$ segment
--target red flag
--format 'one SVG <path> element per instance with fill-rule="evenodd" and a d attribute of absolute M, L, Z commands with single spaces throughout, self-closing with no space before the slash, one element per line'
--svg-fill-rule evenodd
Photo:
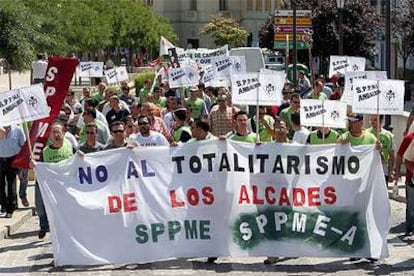
<path fill-rule="evenodd" d="M 161 63 L 161 59 L 159 56 L 158 58 L 149 62 L 148 63 L 147 65 L 151 67 L 155 67 L 157 65 Z"/>
<path fill-rule="evenodd" d="M 51 109 L 49 117 L 35 121 L 31 129 L 29 134 L 35 160 L 39 160 L 40 156 L 48 138 L 50 130 L 48 125 L 56 119 L 58 115 L 67 93 L 75 70 L 79 62 L 78 59 L 63 57 L 49 57 L 48 62 L 48 67 L 46 73 L 44 89 L 47 102 Z M 19 168 L 29 168 L 30 156 L 28 144 L 26 143 L 13 161 L 13 166 Z"/>

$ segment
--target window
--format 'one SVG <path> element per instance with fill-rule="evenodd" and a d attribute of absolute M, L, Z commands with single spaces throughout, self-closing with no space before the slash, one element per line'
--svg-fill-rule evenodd
<path fill-rule="evenodd" d="M 249 11 L 250 11 L 254 10 L 253 3 L 254 5 L 254 1 L 252 0 L 247 0 L 247 5 L 246 9 Z"/>
<path fill-rule="evenodd" d="M 271 11 L 271 7 L 272 5 L 271 4 L 272 0 L 265 0 L 265 7 L 266 11 L 274 13 Z"/>
<path fill-rule="evenodd" d="M 194 11 L 198 10 L 197 9 L 197 0 L 190 0 L 190 5 L 189 10 Z"/>
<path fill-rule="evenodd" d="M 219 9 L 220 11 L 224 11 L 227 10 L 227 0 L 219 0 Z"/>
<path fill-rule="evenodd" d="M 254 10 L 258 11 L 262 11 L 263 5 L 262 4 L 262 0 L 256 0 L 256 9 Z"/>

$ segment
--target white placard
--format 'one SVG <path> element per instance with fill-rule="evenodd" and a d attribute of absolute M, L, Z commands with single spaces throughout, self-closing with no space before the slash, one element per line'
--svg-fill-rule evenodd
<path fill-rule="evenodd" d="M 386 80 L 387 78 L 387 72 L 385 71 L 356 71 L 354 72 L 345 72 L 345 84 L 342 97 L 341 97 L 340 101 L 346 102 L 348 105 L 352 105 L 353 91 L 353 80 L 360 79 L 382 80 Z"/>
<path fill-rule="evenodd" d="M 343 102 L 332 100 L 303 99 L 300 102 L 300 116 L 301 124 L 305 126 L 323 127 L 340 128 L 346 128 L 347 120 L 347 104 Z"/>
<path fill-rule="evenodd" d="M 98 62 L 88 61 L 86 62 L 80 62 L 79 67 L 79 76 L 82 77 L 94 77 L 99 78 L 103 76 L 103 70 L 104 72 L 103 66 L 104 68 L 104 63 L 102 62 Z"/>
<path fill-rule="evenodd" d="M 187 87 L 189 86 L 198 85 L 199 83 L 199 78 L 200 78 L 198 73 L 193 67 L 187 66 L 188 67 L 175 68 L 171 68 L 169 69 L 168 74 L 169 84 L 171 88 Z"/>
<path fill-rule="evenodd" d="M 371 114 L 398 115 L 402 115 L 404 112 L 404 93 L 405 89 L 403 80 L 384 80 L 382 81 L 366 79 L 358 79 L 353 81 L 354 86 L 352 110 L 354 113 Z"/>
<path fill-rule="evenodd" d="M 128 81 L 129 79 L 129 77 L 125 66 L 121 66 L 123 67 L 118 67 L 104 71 L 107 81 L 108 85 L 109 84 L 115 83 L 123 81 Z"/>
<path fill-rule="evenodd" d="M 37 84 L 29 87 L 11 90 L 0 94 L 0 126 L 5 126 L 38 120 L 49 116 L 50 108 L 47 103 L 44 91 L 43 84 Z"/>
<path fill-rule="evenodd" d="M 338 73 L 343 74 L 345 74 L 345 72 L 354 71 L 365 71 L 366 59 L 362 57 L 339 56 L 330 56 L 330 60 L 329 75 L 330 78 L 334 75 Z"/>

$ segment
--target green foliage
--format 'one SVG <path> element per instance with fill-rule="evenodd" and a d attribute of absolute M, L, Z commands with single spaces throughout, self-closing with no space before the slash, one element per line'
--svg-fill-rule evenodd
<path fill-rule="evenodd" d="M 0 58 L 4 58 L 6 61 L 6 65 L 11 69 L 21 71 L 29 68 L 31 62 L 35 57 L 35 51 L 34 46 L 39 39 L 40 35 L 38 25 L 36 25 L 36 18 L 30 16 L 30 11 L 23 6 L 19 2 L 13 3 L 6 0 L 0 0 Z"/>
<path fill-rule="evenodd" d="M 241 25 L 234 20 L 236 19 L 215 15 L 217 16 L 212 16 L 211 20 L 201 28 L 200 33 L 204 35 L 210 35 L 214 41 L 217 46 L 222 46 L 228 43 L 230 47 L 237 47 L 244 46 L 247 38 L 249 34 L 247 30 L 240 26 Z"/>
<path fill-rule="evenodd" d="M 394 20 L 392 27 L 392 33 L 396 42 L 396 47 L 398 55 L 402 58 L 403 66 L 402 79 L 408 79 L 408 73 L 406 68 L 407 60 L 414 52 L 414 0 L 401 0 L 396 8 L 394 12 L 395 15 Z"/>
<path fill-rule="evenodd" d="M 148 51 L 157 52 L 160 36 L 165 36 L 174 41 L 178 39 L 172 27 L 166 20 L 158 16 L 140 1 L 122 0 L 69 0 L 0 0 L 0 57 L 8 60 L 13 69 L 22 70 L 29 68 L 32 60 L 38 52 L 46 52 L 50 55 L 65 55 L 71 53 L 86 53 L 98 51 L 106 48 L 121 47 L 143 47 Z"/>
<path fill-rule="evenodd" d="M 152 82 L 155 76 L 155 72 L 152 70 L 147 70 L 149 71 L 145 71 L 138 73 L 134 80 L 136 91 L 138 91 L 143 87 L 145 80 L 149 79 Z"/>

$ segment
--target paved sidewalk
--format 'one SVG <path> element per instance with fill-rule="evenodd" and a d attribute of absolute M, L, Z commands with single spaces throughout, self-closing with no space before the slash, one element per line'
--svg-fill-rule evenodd
<path fill-rule="evenodd" d="M 34 199 L 34 194 L 35 186 L 34 181 L 30 181 L 27 190 L 27 197 L 31 206 L 23 208 L 19 197 L 18 200 L 18 207 L 22 207 L 15 211 L 12 218 L 5 218 L 6 213 L 0 214 L 0 240 L 10 237 L 14 233 L 29 219 L 35 214 Z M 19 185 L 18 183 L 17 187 L 18 189 Z"/>

